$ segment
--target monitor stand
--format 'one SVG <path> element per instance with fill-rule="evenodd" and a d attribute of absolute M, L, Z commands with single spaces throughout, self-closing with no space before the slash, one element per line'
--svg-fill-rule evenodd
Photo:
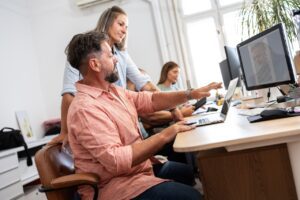
<path fill-rule="evenodd" d="M 272 106 L 272 105 L 277 103 L 277 97 L 282 95 L 276 87 L 268 89 L 266 89 L 254 90 L 250 92 L 254 95 L 242 98 L 243 102 L 245 103 L 247 108 L 266 108 Z M 268 97 L 269 94 L 269 99 Z M 270 93 L 269 91 L 270 89 Z"/>
<path fill-rule="evenodd" d="M 288 96 L 295 99 L 299 99 L 300 97 L 300 87 L 296 87 L 298 88 L 294 88 L 293 91 L 288 93 Z"/>
<path fill-rule="evenodd" d="M 296 98 L 298 99 L 294 99 L 284 102 L 280 103 L 276 103 L 276 104 L 270 106 L 270 108 L 280 108 L 284 109 L 289 108 L 294 109 L 296 107 L 300 106 L 300 98 Z"/>

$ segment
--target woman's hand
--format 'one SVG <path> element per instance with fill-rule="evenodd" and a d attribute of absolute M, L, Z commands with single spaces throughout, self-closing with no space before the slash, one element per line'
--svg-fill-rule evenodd
<path fill-rule="evenodd" d="M 195 111 L 195 107 L 191 105 L 184 105 L 180 110 L 183 116 L 186 117 L 191 116 L 194 111 Z"/>
<path fill-rule="evenodd" d="M 61 146 L 66 146 L 68 143 L 68 137 L 67 133 L 65 133 L 61 132 L 60 134 L 55 137 L 48 143 L 49 145 L 61 143 L 63 145 Z"/>
<path fill-rule="evenodd" d="M 172 110 L 171 113 L 173 120 L 174 122 L 175 120 L 175 122 L 184 120 L 184 117 L 181 111 L 182 110 L 180 110 L 177 108 L 176 108 Z"/>

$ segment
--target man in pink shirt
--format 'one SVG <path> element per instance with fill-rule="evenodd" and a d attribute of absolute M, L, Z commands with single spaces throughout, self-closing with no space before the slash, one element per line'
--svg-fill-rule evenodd
<path fill-rule="evenodd" d="M 150 158 L 167 143 L 173 140 L 178 132 L 192 130 L 193 126 L 186 125 L 183 121 L 166 128 L 162 132 L 144 140 L 142 138 L 138 123 L 138 113 L 144 113 L 173 108 L 178 104 L 183 103 L 192 98 L 197 99 L 210 95 L 209 90 L 222 87 L 220 83 L 213 83 L 198 89 L 185 91 L 164 93 L 134 92 L 126 90 L 113 84 L 118 78 L 115 65 L 117 61 L 113 55 L 106 36 L 95 32 L 90 33 L 74 35 L 66 50 L 69 63 L 81 72 L 83 79 L 76 84 L 78 91 L 69 109 L 67 119 L 70 145 L 72 149 L 74 157 L 76 172 L 92 172 L 98 174 L 100 178 L 99 189 L 99 199 L 104 200 L 139 199 L 176 199 L 195 200 L 201 199 L 200 193 L 188 185 L 166 179 L 157 178 L 154 174 Z M 88 187 L 81 187 L 79 191 L 83 199 L 91 199 L 92 189 Z"/>

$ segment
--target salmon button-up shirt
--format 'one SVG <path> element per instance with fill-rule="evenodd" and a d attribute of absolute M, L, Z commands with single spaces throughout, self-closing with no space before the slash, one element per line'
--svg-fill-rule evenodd
<path fill-rule="evenodd" d="M 152 93 L 146 92 L 132 92 L 116 86 L 111 85 L 108 92 L 100 89 L 82 84 L 79 81 L 76 85 L 78 91 L 70 106 L 67 119 L 68 127 L 68 133 L 70 145 L 73 152 L 75 167 L 77 173 L 88 172 L 96 173 L 100 177 L 99 190 L 99 200 L 118 200 L 134 198 L 149 188 L 166 180 L 155 177 L 152 169 L 152 165 L 149 159 L 133 167 L 132 166 L 132 148 L 131 144 L 141 142 L 142 140 L 140 130 L 138 124 L 138 113 L 143 112 L 153 112 L 152 100 Z M 91 188 L 87 186 L 82 186 L 79 191 L 83 199 L 92 199 L 93 192 Z"/>

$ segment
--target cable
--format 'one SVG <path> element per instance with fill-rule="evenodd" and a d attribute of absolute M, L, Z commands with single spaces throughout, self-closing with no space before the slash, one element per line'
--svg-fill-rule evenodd
<path fill-rule="evenodd" d="M 269 103 L 271 94 L 271 89 L 269 88 L 267 95 L 268 101 Z"/>
<path fill-rule="evenodd" d="M 277 88 L 281 93 L 284 97 L 285 96 L 287 95 L 278 85 Z"/>

